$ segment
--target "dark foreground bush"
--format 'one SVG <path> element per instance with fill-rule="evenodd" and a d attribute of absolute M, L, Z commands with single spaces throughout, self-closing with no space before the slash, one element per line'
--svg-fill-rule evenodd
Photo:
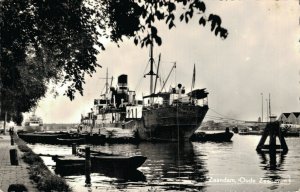
<path fill-rule="evenodd" d="M 20 151 L 24 152 L 28 152 L 32 151 L 26 144 L 24 141 L 15 135 L 14 138 L 15 142 L 17 143 L 18 147 L 20 150 Z"/>
<path fill-rule="evenodd" d="M 44 163 L 42 159 L 37 155 L 28 147 L 24 141 L 16 136 L 14 136 L 15 142 L 17 143 L 18 147 L 23 153 L 22 158 L 26 163 L 30 165 L 29 171 L 30 177 L 30 179 L 34 181 L 37 185 L 38 190 L 41 191 L 50 192 L 59 191 L 65 191 L 67 192 L 72 191 L 71 189 L 64 179 L 52 173 Z"/>
<path fill-rule="evenodd" d="M 40 183 L 39 181 L 38 188 L 42 191 L 49 191 L 49 189 L 54 189 L 58 191 L 71 191 L 69 187 L 67 186 L 66 182 L 56 175 L 49 175 L 48 177 L 44 177 L 41 181 Z"/>
<path fill-rule="evenodd" d="M 22 155 L 22 159 L 25 160 L 23 161 L 30 165 L 34 164 L 38 162 L 42 162 L 42 159 L 37 155 L 32 152 L 25 152 L 23 156 Z"/>
<path fill-rule="evenodd" d="M 11 184 L 8 189 L 8 192 L 28 192 L 28 189 L 22 184 Z"/>

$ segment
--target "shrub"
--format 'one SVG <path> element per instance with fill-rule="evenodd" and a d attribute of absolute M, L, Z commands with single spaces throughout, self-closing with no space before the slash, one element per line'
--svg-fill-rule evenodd
<path fill-rule="evenodd" d="M 72 191 L 71 189 L 64 179 L 52 173 L 44 163 L 42 159 L 31 150 L 22 139 L 18 138 L 15 134 L 14 139 L 19 148 L 23 153 L 22 158 L 24 162 L 30 165 L 29 170 L 30 179 L 34 181 L 37 185 L 38 190 L 41 191 L 49 192 L 60 191 L 58 192 L 63 191 L 67 192 Z"/>
<path fill-rule="evenodd" d="M 44 191 L 50 191 L 54 189 L 57 191 L 71 191 L 68 185 L 66 184 L 65 180 L 62 180 L 59 176 L 55 175 L 50 175 L 47 177 L 43 177 L 43 179 L 41 179 L 38 185 L 39 190 Z"/>
<path fill-rule="evenodd" d="M 30 165 L 34 164 L 35 163 L 42 162 L 42 160 L 39 156 L 35 154 L 31 151 L 32 152 L 25 152 L 23 156 L 22 155 L 22 159 L 25 160 L 23 161 Z"/>

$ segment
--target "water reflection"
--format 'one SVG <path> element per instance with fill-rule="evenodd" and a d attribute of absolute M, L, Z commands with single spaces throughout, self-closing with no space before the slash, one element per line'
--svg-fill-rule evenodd
<path fill-rule="evenodd" d="M 281 171 L 285 170 L 283 168 L 283 166 L 287 153 L 281 153 L 277 154 L 271 153 L 266 153 L 262 152 L 257 154 L 260 156 L 261 162 L 261 167 L 265 170 Z M 279 157 L 279 161 L 277 164 L 277 155 Z M 268 155 L 268 159 L 267 157 Z"/>
<path fill-rule="evenodd" d="M 130 181 L 137 182 L 142 181 L 146 181 L 146 177 L 145 176 L 142 172 L 138 170 L 134 170 L 129 172 L 120 170 L 117 171 L 113 170 L 104 168 L 106 167 L 102 167 L 100 168 L 91 170 L 91 173 L 98 173 L 105 176 L 113 178 L 117 178 L 120 181 L 125 182 Z M 64 177 L 69 176 L 85 176 L 85 172 L 84 167 L 78 167 L 80 168 L 72 169 L 68 169 L 64 168 L 58 169 L 60 168 L 55 168 L 55 173 Z"/>
<path fill-rule="evenodd" d="M 75 191 L 99 191 L 109 188 L 109 190 L 117 190 L 121 189 L 142 191 L 153 190 L 161 191 L 162 190 L 202 190 L 206 187 L 205 183 L 207 176 L 208 170 L 206 167 L 206 155 L 204 155 L 202 150 L 194 150 L 194 146 L 191 142 L 181 143 L 156 143 L 147 142 L 137 145 L 127 144 L 109 145 L 107 144 L 103 146 L 99 145 L 92 146 L 93 150 L 109 153 L 113 152 L 114 154 L 129 155 L 140 154 L 147 157 L 146 161 L 137 171 L 123 175 L 122 172 L 114 172 L 106 169 L 94 170 L 91 176 L 92 182 L 92 187 L 85 187 L 85 178 L 84 171 L 79 169 L 72 169 L 54 170 L 59 174 L 65 177 Z M 44 145 L 37 144 L 32 146 L 35 152 L 40 153 L 67 155 L 71 154 L 71 148 L 66 146 Z M 47 161 L 46 161 L 48 165 L 54 165 Z"/>
<path fill-rule="evenodd" d="M 182 190 L 190 188 L 201 190 L 205 187 L 204 183 L 206 180 L 206 174 L 208 171 L 205 166 L 202 155 L 200 154 L 195 155 L 193 148 L 193 146 L 189 141 L 184 143 L 143 143 L 139 145 L 139 149 L 140 149 L 143 155 L 148 157 L 148 159 L 144 165 L 143 171 L 146 175 L 149 184 L 153 186 L 160 186 L 164 189 L 169 190 Z"/>
<path fill-rule="evenodd" d="M 284 154 L 277 154 L 275 158 L 268 153 L 262 154 L 257 154 L 255 149 L 260 137 L 256 136 L 244 136 L 234 135 L 232 143 L 180 143 L 140 143 L 139 145 L 125 144 L 97 146 L 93 146 L 93 150 L 98 150 L 102 152 L 126 155 L 141 154 L 148 158 L 144 164 L 139 169 L 140 173 L 143 173 L 144 179 L 135 179 L 131 177 L 120 178 L 113 174 L 103 172 L 91 174 L 92 183 L 92 187 L 85 187 L 85 175 L 71 176 L 65 176 L 66 180 L 75 191 L 85 192 L 90 191 L 163 191 L 167 190 L 172 191 L 178 190 L 187 191 L 266 191 L 274 190 L 289 191 L 295 191 L 299 190 L 300 168 L 299 170 L 300 159 L 299 150 L 300 152 L 299 138 L 288 138 L 287 143 L 289 147 L 288 155 Z M 46 145 L 37 144 L 29 146 L 37 153 L 65 155 L 71 154 L 71 147 L 64 146 Z M 219 179 L 226 177 L 229 179 L 235 179 L 237 183 L 211 182 L 205 178 L 212 178 Z M 240 178 L 251 179 L 255 179 L 254 183 L 238 182 Z M 48 161 L 45 161 L 50 168 L 52 164 Z M 280 183 L 275 182 L 280 181 Z"/>
<path fill-rule="evenodd" d="M 290 182 L 288 177 L 284 177 L 281 172 L 286 171 L 283 167 L 287 152 L 277 153 L 272 153 L 258 152 L 259 157 L 260 155 L 261 162 L 261 166 L 260 166 L 265 172 L 264 176 L 262 178 L 262 182 L 266 184 L 270 184 L 269 188 L 267 189 L 273 190 L 278 189 L 279 185 L 284 183 L 287 184 Z"/>

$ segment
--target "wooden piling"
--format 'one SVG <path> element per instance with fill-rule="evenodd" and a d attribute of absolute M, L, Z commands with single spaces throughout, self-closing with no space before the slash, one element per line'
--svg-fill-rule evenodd
<path fill-rule="evenodd" d="M 278 134 L 278 137 L 281 144 L 281 147 L 285 153 L 288 151 L 288 147 L 285 140 L 283 134 L 282 136 L 282 131 L 280 130 Z"/>
<path fill-rule="evenodd" d="M 11 136 L 11 146 L 15 145 L 14 144 L 14 139 L 12 134 Z"/>
<path fill-rule="evenodd" d="M 17 150 L 18 149 L 10 149 L 9 153 L 10 151 L 10 159 L 11 165 L 17 165 L 15 166 L 19 165 L 18 157 Z"/>
<path fill-rule="evenodd" d="M 269 152 L 273 154 L 276 154 L 276 128 L 278 127 L 273 126 L 269 128 Z"/>
<path fill-rule="evenodd" d="M 270 160 L 270 168 L 271 170 L 276 169 L 277 165 L 276 156 L 276 147 L 277 149 L 276 141 L 276 137 L 279 130 L 277 129 L 281 129 L 280 128 L 278 123 L 278 127 L 274 123 L 274 126 L 270 126 L 269 133 L 269 147 L 268 145 Z"/>
<path fill-rule="evenodd" d="M 284 138 L 281 131 L 279 122 L 271 122 L 269 123 L 268 123 L 265 129 L 258 145 L 257 146 L 256 150 L 259 152 L 262 152 L 262 150 L 268 150 L 269 153 L 276 154 L 277 149 L 279 149 L 284 153 L 288 152 L 288 148 Z M 280 141 L 280 145 L 277 145 L 276 142 L 276 137 L 278 136 Z M 265 142 L 268 136 L 269 136 L 269 145 L 265 145 Z"/>
<path fill-rule="evenodd" d="M 72 143 L 72 155 L 76 155 L 77 154 L 76 143 Z"/>
<path fill-rule="evenodd" d="M 90 178 L 91 170 L 91 163 L 90 152 L 90 148 L 91 147 L 87 146 L 85 148 L 85 173 L 86 179 L 85 181 L 86 185 L 91 185 L 91 176 Z"/>
<path fill-rule="evenodd" d="M 263 148 L 265 142 L 268 136 L 269 130 L 268 132 L 269 127 L 267 126 L 266 126 L 263 133 L 258 145 L 257 146 L 256 150 L 259 151 Z"/>

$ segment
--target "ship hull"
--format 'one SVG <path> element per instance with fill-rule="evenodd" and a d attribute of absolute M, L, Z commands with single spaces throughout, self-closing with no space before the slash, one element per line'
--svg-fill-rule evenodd
<path fill-rule="evenodd" d="M 189 140 L 193 134 L 200 126 L 208 110 L 208 106 L 198 106 L 188 105 L 186 106 L 179 106 L 181 107 L 173 106 L 165 107 L 153 109 L 145 110 L 143 112 L 143 117 L 140 123 L 142 124 L 137 127 L 138 134 L 141 140 L 171 141 L 184 140 Z"/>
<path fill-rule="evenodd" d="M 109 127 L 117 127 L 121 128 L 130 129 L 136 132 L 139 140 L 156 141 L 174 141 L 183 140 L 187 141 L 194 133 L 200 126 L 208 110 L 208 106 L 201 106 L 187 105 L 185 106 L 172 106 L 146 109 L 142 111 L 142 118 L 130 118 L 126 119 L 123 123 L 119 122 L 113 123 L 101 123 L 94 128 Z"/>

